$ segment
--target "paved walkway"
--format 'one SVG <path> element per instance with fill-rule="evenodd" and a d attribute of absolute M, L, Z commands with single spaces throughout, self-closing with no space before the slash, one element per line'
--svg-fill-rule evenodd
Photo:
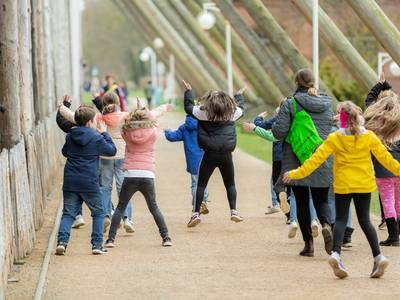
<path fill-rule="evenodd" d="M 270 173 L 270 166 L 240 151 L 234 153 L 238 194 L 238 207 L 246 221 L 236 224 L 230 221 L 228 204 L 219 171 L 212 176 L 210 188 L 210 214 L 202 218 L 204 222 L 194 229 L 187 229 L 186 224 L 190 216 L 189 176 L 186 172 L 182 145 L 169 143 L 161 138 L 157 146 L 157 188 L 158 202 L 166 218 L 174 244 L 173 248 L 162 248 L 156 227 L 141 195 L 134 195 L 134 220 L 136 233 L 130 234 L 121 231 L 117 239 L 118 247 L 103 256 L 90 255 L 90 226 L 74 231 L 66 257 L 51 257 L 44 299 L 239 299 L 375 299 L 387 296 L 397 297 L 399 291 L 400 273 L 400 248 L 383 249 L 392 262 L 386 275 L 382 280 L 372 280 L 368 278 L 372 265 L 369 248 L 357 225 L 354 237 L 354 246 L 351 251 L 344 252 L 345 263 L 350 272 L 350 277 L 342 281 L 335 279 L 326 261 L 327 256 L 323 249 L 321 236 L 317 239 L 315 258 L 304 258 L 297 255 L 302 246 L 300 234 L 294 239 L 288 240 L 283 214 L 265 216 L 264 212 L 267 205 L 268 188 L 266 183 Z M 161 128 L 177 127 L 181 114 L 170 114 L 161 119 Z M 383 237 L 387 233 L 381 231 L 379 236 Z M 87 209 L 84 217 L 89 220 Z"/>

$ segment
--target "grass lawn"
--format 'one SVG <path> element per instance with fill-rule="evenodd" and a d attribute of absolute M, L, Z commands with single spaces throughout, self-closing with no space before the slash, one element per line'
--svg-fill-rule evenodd
<path fill-rule="evenodd" d="M 270 164 L 272 163 L 272 143 L 262 139 L 253 133 L 247 133 L 243 131 L 241 127 L 237 126 L 237 138 L 238 146 L 241 150 Z M 378 195 L 377 191 L 372 194 L 371 210 L 376 216 L 380 217 L 380 208 Z"/>

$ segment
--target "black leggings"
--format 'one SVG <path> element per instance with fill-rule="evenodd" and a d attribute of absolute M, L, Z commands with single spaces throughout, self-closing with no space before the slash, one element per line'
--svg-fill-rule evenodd
<path fill-rule="evenodd" d="M 308 241 L 312 239 L 311 226 L 311 221 L 309 205 L 310 197 L 310 190 L 312 197 L 313 203 L 317 213 L 318 218 L 322 226 L 323 224 L 329 224 L 329 220 L 330 212 L 328 204 L 328 199 L 329 187 L 325 188 L 306 187 L 300 186 L 292 186 L 291 188 L 294 193 L 296 199 L 297 209 L 297 216 L 300 227 L 303 237 L 303 241 Z"/>
<path fill-rule="evenodd" d="M 236 209 L 236 200 L 237 196 L 234 177 L 234 167 L 232 159 L 232 153 L 219 153 L 205 152 L 199 167 L 198 181 L 196 193 L 195 212 L 200 212 L 200 206 L 203 200 L 204 191 L 207 186 L 209 179 L 213 173 L 216 167 L 220 170 L 227 193 L 230 209 Z"/>
<path fill-rule="evenodd" d="M 333 251 L 340 253 L 347 222 L 351 199 L 353 199 L 359 224 L 368 240 L 374 257 L 380 254 L 380 251 L 377 234 L 370 220 L 370 211 L 371 193 L 355 193 L 353 194 L 335 194 L 336 219 L 334 229 L 333 238 L 334 242 Z"/>

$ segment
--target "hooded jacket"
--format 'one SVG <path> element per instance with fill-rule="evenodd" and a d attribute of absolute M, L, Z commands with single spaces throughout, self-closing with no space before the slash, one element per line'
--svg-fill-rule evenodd
<path fill-rule="evenodd" d="M 328 95 L 322 94 L 318 97 L 310 96 L 307 88 L 299 88 L 294 95 L 298 103 L 297 108 L 298 111 L 306 110 L 311 117 L 321 138 L 325 140 L 331 131 L 333 123 L 333 113 L 331 107 L 331 100 Z M 290 129 L 293 117 L 293 99 L 291 98 L 283 103 L 280 109 L 275 122 L 272 126 L 272 132 L 276 139 L 283 141 L 282 166 L 282 173 L 300 167 L 300 162 L 292 150 L 291 145 L 284 141 Z M 291 182 L 290 185 L 313 187 L 329 187 L 332 182 L 332 168 L 331 159 L 328 159 L 310 176 L 302 180 Z"/>
<path fill-rule="evenodd" d="M 62 153 L 67 159 L 67 160 L 64 170 L 64 179 L 63 190 L 65 191 L 78 192 L 99 192 L 99 156 L 114 156 L 116 153 L 116 147 L 107 132 L 99 134 L 94 130 L 88 127 L 81 126 L 72 127 L 66 137 L 66 141 L 62 149 Z"/>
<path fill-rule="evenodd" d="M 200 162 L 203 155 L 203 151 L 199 147 L 197 138 L 198 132 L 198 121 L 190 115 L 187 115 L 185 121 L 176 131 L 166 130 L 165 132 L 165 136 L 168 141 L 174 142 L 183 141 L 184 148 L 186 161 L 187 165 L 187 172 L 193 175 L 197 175 L 199 167 Z"/>

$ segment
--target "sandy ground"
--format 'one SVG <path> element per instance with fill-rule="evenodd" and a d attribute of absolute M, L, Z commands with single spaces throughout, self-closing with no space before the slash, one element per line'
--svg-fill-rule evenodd
<path fill-rule="evenodd" d="M 379 280 L 368 279 L 373 264 L 369 247 L 357 224 L 353 240 L 355 246 L 349 251 L 344 252 L 344 262 L 350 273 L 350 278 L 340 281 L 334 277 L 327 263 L 327 256 L 323 249 L 322 238 L 317 237 L 315 258 L 305 258 L 297 255 L 303 246 L 300 233 L 292 240 L 287 239 L 287 230 L 284 216 L 280 213 L 269 216 L 263 214 L 270 201 L 267 184 L 270 169 L 268 165 L 240 151 L 234 153 L 238 194 L 238 208 L 246 220 L 238 224 L 230 222 L 228 202 L 218 170 L 212 177 L 210 187 L 210 214 L 201 218 L 203 222 L 195 229 L 187 229 L 186 224 L 190 216 L 189 176 L 186 172 L 182 144 L 170 143 L 161 138 L 157 146 L 157 192 L 159 205 L 166 219 L 174 244 L 173 248 L 162 248 L 157 229 L 141 195 L 137 194 L 133 197 L 135 234 L 126 234 L 122 228 L 117 239 L 117 247 L 104 256 L 92 256 L 90 249 L 90 224 L 79 230 L 73 230 L 71 241 L 65 257 L 52 256 L 47 277 L 44 299 L 186 299 L 237 299 L 374 299 L 397 295 L 400 278 L 400 248 L 385 248 L 384 253 L 389 257 L 391 264 L 385 277 Z M 32 292 L 23 286 L 33 286 L 22 274 L 20 282 L 10 287 L 9 299 L 31 299 Z M 161 128 L 176 128 L 182 115 L 170 114 L 161 120 Z M 28 261 L 24 268 L 31 268 L 35 261 Z M 90 221 L 89 213 L 85 210 L 85 220 Z M 380 237 L 384 237 L 387 233 L 381 230 Z"/>

